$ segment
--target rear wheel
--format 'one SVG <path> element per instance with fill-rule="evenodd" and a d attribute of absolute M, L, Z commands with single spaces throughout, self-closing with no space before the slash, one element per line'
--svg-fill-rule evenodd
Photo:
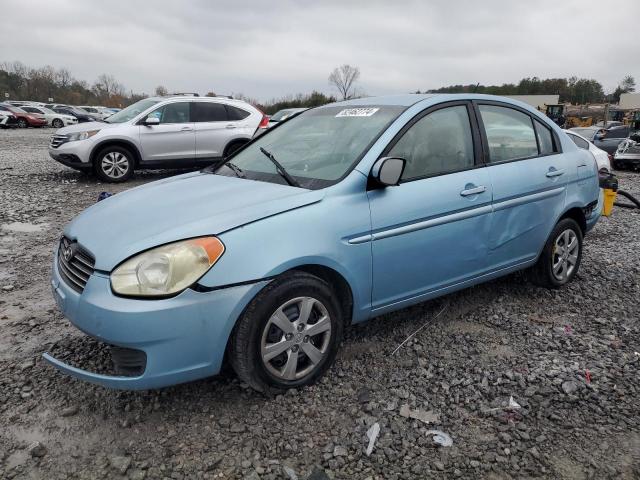
<path fill-rule="evenodd" d="M 225 158 L 231 155 L 246 144 L 247 143 L 249 143 L 245 141 L 234 141 L 226 147 L 223 156 Z"/>
<path fill-rule="evenodd" d="M 539 285 L 549 288 L 558 288 L 572 280 L 578 272 L 582 255 L 583 236 L 580 228 L 576 221 L 570 218 L 564 218 L 556 225 L 545 245 L 538 261 L 531 271 L 533 281 Z"/>
<path fill-rule="evenodd" d="M 126 181 L 132 176 L 134 168 L 134 157 L 131 151 L 123 147 L 117 146 L 108 146 L 100 151 L 95 157 L 94 168 L 97 176 L 103 181 L 111 183 L 118 183 Z"/>
<path fill-rule="evenodd" d="M 235 327 L 230 340 L 229 351 L 230 362 L 239 377 L 255 389 L 267 393 L 273 393 L 313 383 L 324 374 L 333 362 L 342 337 L 343 321 L 342 313 L 332 290 L 326 282 L 310 274 L 296 272 L 276 279 L 261 291 L 249 305 Z"/>
<path fill-rule="evenodd" d="M 62 128 L 64 125 L 62 120 L 57 118 L 52 121 L 52 127 L 57 128 Z"/>

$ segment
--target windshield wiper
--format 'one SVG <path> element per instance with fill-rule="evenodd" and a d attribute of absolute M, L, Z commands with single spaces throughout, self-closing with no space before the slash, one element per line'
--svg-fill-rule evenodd
<path fill-rule="evenodd" d="M 301 186 L 291 175 L 287 173 L 286 169 L 281 165 L 271 153 L 262 147 L 259 147 L 260 151 L 274 164 L 278 173 L 286 180 L 289 185 L 301 188 Z"/>
<path fill-rule="evenodd" d="M 241 168 L 231 162 L 227 162 L 223 164 L 235 173 L 235 175 L 240 178 L 246 178 L 246 176 Z"/>

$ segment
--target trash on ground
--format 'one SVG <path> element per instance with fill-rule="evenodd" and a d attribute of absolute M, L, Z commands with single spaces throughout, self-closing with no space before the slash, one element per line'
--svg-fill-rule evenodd
<path fill-rule="evenodd" d="M 282 465 L 284 466 L 282 467 L 285 473 L 290 480 L 298 480 L 298 477 L 294 470 L 290 467 L 286 465 Z"/>
<path fill-rule="evenodd" d="M 451 437 L 447 433 L 437 430 L 430 430 L 426 432 L 426 435 L 431 435 L 434 443 L 440 446 L 447 447 L 452 446 L 453 442 Z"/>
<path fill-rule="evenodd" d="M 380 431 L 380 426 L 378 422 L 375 422 L 370 428 L 367 432 L 367 436 L 369 440 L 368 446 L 366 452 L 366 456 L 370 456 L 373 450 L 378 436 Z"/>
<path fill-rule="evenodd" d="M 488 413 L 506 410 L 517 410 L 521 408 L 522 408 L 522 406 L 514 400 L 513 396 L 510 396 L 509 399 L 508 404 L 505 406 L 501 406 L 487 409 L 483 410 L 483 413 Z"/>
<path fill-rule="evenodd" d="M 103 200 L 112 196 L 113 196 L 113 193 L 112 193 L 104 191 L 98 195 L 98 197 L 97 201 L 99 202 Z"/>
<path fill-rule="evenodd" d="M 439 423 L 440 418 L 438 414 L 431 411 L 411 410 L 407 404 L 403 404 L 400 409 L 400 415 L 407 418 L 412 418 L 420 421 L 424 423 Z"/>

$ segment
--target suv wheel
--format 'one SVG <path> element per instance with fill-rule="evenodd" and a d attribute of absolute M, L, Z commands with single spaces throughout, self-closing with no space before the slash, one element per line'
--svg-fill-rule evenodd
<path fill-rule="evenodd" d="M 118 183 L 126 181 L 132 176 L 134 168 L 134 157 L 131 151 L 123 147 L 117 146 L 108 146 L 100 151 L 95 158 L 94 167 L 97 176 L 103 181 L 113 183 Z"/>
<path fill-rule="evenodd" d="M 343 325 L 342 313 L 332 289 L 326 282 L 310 274 L 295 272 L 276 279 L 262 290 L 249 305 L 237 323 L 230 339 L 229 352 L 230 363 L 239 377 L 256 390 L 270 394 L 313 383 L 324 374 L 334 361 L 341 340 Z"/>
<path fill-rule="evenodd" d="M 533 283 L 549 288 L 558 288 L 572 280 L 578 272 L 582 255 L 583 238 L 581 229 L 574 219 L 565 218 L 556 225 L 545 245 L 538 261 L 531 271 Z"/>
<path fill-rule="evenodd" d="M 242 147 L 247 143 L 249 142 L 245 141 L 234 141 L 227 146 L 224 152 L 223 157 L 224 158 L 228 157 Z"/>
<path fill-rule="evenodd" d="M 57 118 L 52 121 L 52 127 L 57 128 L 62 128 L 64 125 L 62 120 Z"/>

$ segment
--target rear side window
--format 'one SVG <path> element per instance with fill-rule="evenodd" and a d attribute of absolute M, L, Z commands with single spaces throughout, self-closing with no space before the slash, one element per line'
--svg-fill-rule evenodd
<path fill-rule="evenodd" d="M 556 150 L 554 141 L 552 133 L 550 129 L 537 120 L 534 120 L 534 123 L 539 146 L 540 151 L 540 155 L 548 155 L 554 153 Z"/>
<path fill-rule="evenodd" d="M 148 115 L 148 117 L 159 118 L 161 124 L 182 123 L 190 123 L 190 110 L 188 102 L 181 102 L 179 103 L 171 103 L 163 106 L 157 109 Z"/>
<path fill-rule="evenodd" d="M 589 150 L 589 143 L 584 139 L 575 135 L 568 134 L 569 137 L 576 145 L 577 146 L 582 149 Z"/>
<path fill-rule="evenodd" d="M 228 113 L 228 119 L 232 121 L 235 121 L 242 120 L 250 115 L 250 113 L 242 109 L 238 108 L 229 105 L 225 105 Z"/>
<path fill-rule="evenodd" d="M 227 111 L 224 105 L 220 103 L 208 102 L 193 102 L 193 113 L 195 122 L 216 122 L 227 121 L 228 119 Z"/>
<path fill-rule="evenodd" d="M 429 114 L 419 120 L 409 128 L 386 156 L 404 158 L 407 163 L 401 180 L 409 180 L 448 173 L 474 167 L 474 157 L 472 133 L 466 105 L 443 108 Z"/>
<path fill-rule="evenodd" d="M 535 133 L 530 116 L 512 108 L 490 105 L 480 105 L 479 108 L 484 126 L 488 143 L 490 162 L 499 162 L 538 156 L 538 149 Z"/>

